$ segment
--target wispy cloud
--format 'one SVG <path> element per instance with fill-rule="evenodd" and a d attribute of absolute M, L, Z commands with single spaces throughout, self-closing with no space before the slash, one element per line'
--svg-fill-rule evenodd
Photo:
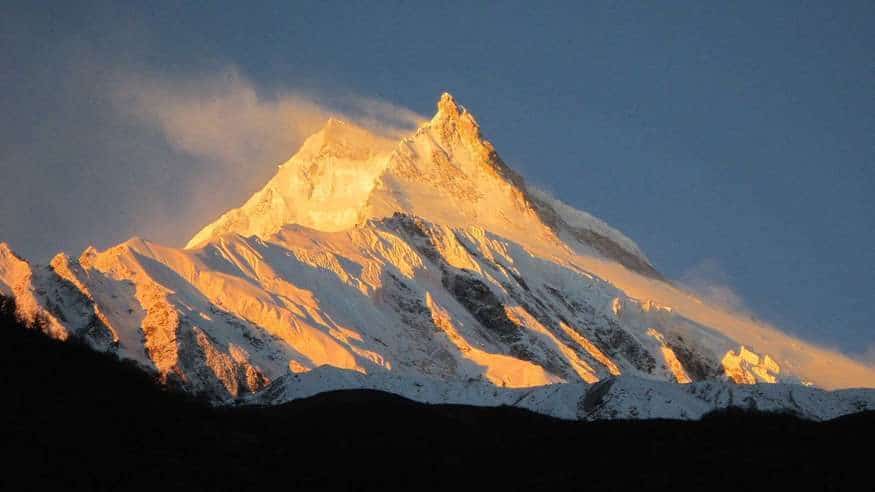
<path fill-rule="evenodd" d="M 291 89 L 272 94 L 263 94 L 233 66 L 210 74 L 175 76 L 150 73 L 124 73 L 113 79 L 112 96 L 118 110 L 160 130 L 171 146 L 192 156 L 224 163 L 243 165 L 248 162 L 264 162 L 287 157 L 296 150 L 304 138 L 315 132 L 331 115 L 352 121 L 381 135 L 398 136 L 415 128 L 424 118 L 412 111 L 387 102 L 348 94 L 334 98 L 336 104 L 329 106 L 316 102 L 317 98 Z"/>
<path fill-rule="evenodd" d="M 871 344 L 859 357 L 860 360 L 865 363 L 874 368 L 875 368 L 875 343 Z"/>
<path fill-rule="evenodd" d="M 701 261 L 686 270 L 678 282 L 685 288 L 709 303 L 717 305 L 733 312 L 751 314 L 741 297 L 731 288 L 729 276 L 716 260 L 708 258 Z"/>
<path fill-rule="evenodd" d="M 310 101 L 291 95 L 274 98 L 267 98 L 259 95 L 253 85 L 232 68 L 216 74 L 184 77 L 125 73 L 115 79 L 111 93 L 115 107 L 122 113 L 159 129 L 171 146 L 192 156 L 222 163 L 244 164 L 248 161 L 259 162 L 292 152 L 304 137 L 314 132 L 329 115 L 327 111 Z"/>

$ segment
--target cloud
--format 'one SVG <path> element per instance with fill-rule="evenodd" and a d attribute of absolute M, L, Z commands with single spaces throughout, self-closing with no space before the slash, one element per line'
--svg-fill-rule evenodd
<path fill-rule="evenodd" d="M 730 286 L 730 280 L 728 275 L 716 260 L 708 258 L 703 260 L 686 270 L 679 280 L 679 284 L 705 301 L 736 313 L 750 315 L 750 311 L 746 306 L 742 298 Z"/>
<path fill-rule="evenodd" d="M 233 66 L 210 74 L 183 77 L 154 74 L 122 74 L 116 78 L 111 91 L 113 99 L 118 109 L 142 122 L 159 128 L 169 143 L 175 148 L 192 156 L 222 163 L 237 163 L 274 161 L 289 157 L 306 137 L 318 130 L 330 116 L 334 116 L 356 123 L 382 135 L 396 137 L 410 131 L 423 121 L 423 117 L 409 110 L 384 101 L 349 95 L 336 97 L 332 106 L 317 103 L 318 97 L 291 90 L 269 95 L 263 94 Z"/>
<path fill-rule="evenodd" d="M 185 78 L 160 76 L 152 74 L 123 74 L 115 80 L 112 89 L 113 102 L 120 112 L 161 130 L 168 143 L 175 148 L 192 156 L 221 163 L 245 163 L 249 161 L 259 162 L 292 152 L 304 137 L 316 131 L 330 113 L 312 102 L 290 95 L 272 99 L 261 97 L 252 85 L 235 70 L 229 69 L 217 74 Z"/>
<path fill-rule="evenodd" d="M 875 344 L 872 344 L 858 357 L 861 361 L 871 367 L 875 368 Z"/>
<path fill-rule="evenodd" d="M 407 133 L 412 129 L 422 125 L 427 120 L 424 116 L 406 108 L 384 101 L 377 99 L 346 95 L 338 98 L 338 102 L 345 102 L 350 108 L 350 114 L 346 114 L 346 118 L 387 137 L 399 137 Z"/>

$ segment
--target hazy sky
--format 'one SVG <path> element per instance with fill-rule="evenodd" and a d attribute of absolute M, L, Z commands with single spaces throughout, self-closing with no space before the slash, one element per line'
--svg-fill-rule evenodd
<path fill-rule="evenodd" d="M 76 255 L 89 243 L 104 248 L 134 235 L 181 246 L 197 229 L 259 188 L 327 114 L 340 113 L 401 129 L 430 114 L 441 91 L 448 90 L 473 112 L 505 160 L 531 181 L 629 234 L 667 275 L 706 290 L 806 339 L 875 361 L 875 35 L 875 2 L 751 2 L 717 6 L 710 2 L 641 2 L 497 3 L 475 6 L 467 2 L 225 2 L 133 3 L 5 1 L 0 6 L 0 238 L 24 255 L 42 262 L 60 249 Z"/>

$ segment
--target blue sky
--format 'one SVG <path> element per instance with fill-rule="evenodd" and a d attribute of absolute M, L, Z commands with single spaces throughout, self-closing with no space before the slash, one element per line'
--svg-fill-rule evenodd
<path fill-rule="evenodd" d="M 669 277 L 730 292 L 752 313 L 806 339 L 862 356 L 875 345 L 875 28 L 875 4 L 868 2 L 639 2 L 498 3 L 444 2 L 186 2 L 182 3 L 12 2 L 0 5 L 0 237 L 24 255 L 43 261 L 58 249 L 76 254 L 90 242 L 103 248 L 136 234 L 178 246 L 218 212 L 238 204 L 273 173 L 276 163 L 294 151 L 293 142 L 273 135 L 250 159 L 227 158 L 223 166 L 167 137 L 166 129 L 126 110 L 118 97 L 120 85 L 197 94 L 200 86 L 233 77 L 269 106 L 291 93 L 333 108 L 351 100 L 378 100 L 429 116 L 441 91 L 448 90 L 473 112 L 505 160 L 529 180 L 628 233 Z"/>

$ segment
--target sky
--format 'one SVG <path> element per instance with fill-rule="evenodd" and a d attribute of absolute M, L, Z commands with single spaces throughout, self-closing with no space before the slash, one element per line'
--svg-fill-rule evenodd
<path fill-rule="evenodd" d="M 393 134 L 432 114 L 440 92 L 449 91 L 473 113 L 506 162 L 534 184 L 630 235 L 667 277 L 807 340 L 875 362 L 875 28 L 875 3 L 869 2 L 549 2 L 255 2 L 5 2 L 0 9 L 0 238 L 25 257 L 44 262 L 59 250 L 76 255 L 90 243 L 102 249 L 135 235 L 181 247 L 198 229 L 260 188 L 329 114 L 370 122 Z"/>

